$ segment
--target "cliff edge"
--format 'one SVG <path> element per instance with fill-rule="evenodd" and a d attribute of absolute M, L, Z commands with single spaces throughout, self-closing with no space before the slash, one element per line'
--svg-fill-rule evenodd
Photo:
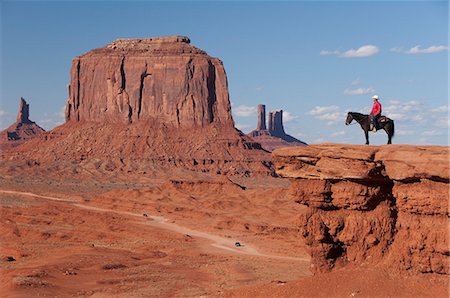
<path fill-rule="evenodd" d="M 310 249 L 312 260 L 312 271 L 317 272 L 326 271 L 349 264 L 379 266 L 392 271 L 419 273 L 449 274 L 449 230 L 448 226 L 449 206 L 449 147 L 425 146 L 391 145 L 378 147 L 370 146 L 326 144 L 274 150 L 273 155 L 277 175 L 292 178 L 291 193 L 293 200 L 310 208 L 308 214 L 301 219 L 302 235 Z"/>

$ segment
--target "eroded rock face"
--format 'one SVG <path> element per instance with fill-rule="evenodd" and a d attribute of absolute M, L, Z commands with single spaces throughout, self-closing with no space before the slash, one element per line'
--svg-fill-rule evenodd
<path fill-rule="evenodd" d="M 192 46 L 188 38 L 180 36 L 166 36 L 168 37 L 137 39 L 119 39 L 102 48 L 93 50 L 72 60 L 71 79 L 69 90 L 69 98 L 66 108 L 66 121 L 90 121 L 135 122 L 143 120 L 154 120 L 179 127 L 201 127 L 213 123 L 229 127 L 233 127 L 226 75 L 222 62 L 218 59 L 209 56 L 203 51 Z"/>
<path fill-rule="evenodd" d="M 65 175 L 72 173 L 79 176 L 88 173 L 101 176 L 134 175 L 158 175 L 188 170 L 226 175 L 252 176 L 273 174 L 270 156 L 259 144 L 235 129 L 231 114 L 226 75 L 221 61 L 192 46 L 187 37 L 170 36 L 157 38 L 117 40 L 103 48 L 93 50 L 74 59 L 72 63 L 69 97 L 66 108 L 66 123 L 24 147 L 12 156 L 5 156 L 3 160 L 8 160 L 8 172 L 14 172 L 18 167 L 18 162 L 25 162 L 24 168 L 31 171 L 52 172 L 45 169 L 57 169 Z"/>
<path fill-rule="evenodd" d="M 310 207 L 310 212 L 302 218 L 302 233 L 311 250 L 313 270 L 317 272 L 329 270 L 334 267 L 350 263 L 363 265 L 367 264 L 384 267 L 394 271 L 408 271 L 414 273 L 426 273 L 449 274 L 448 204 L 449 192 L 449 180 L 448 147 L 436 147 L 393 145 L 379 147 L 342 145 L 329 144 L 280 149 L 273 152 L 276 171 L 279 175 L 292 178 L 291 195 L 296 202 Z"/>
<path fill-rule="evenodd" d="M 0 132 L 0 149 L 8 149 L 16 147 L 21 144 L 45 132 L 45 130 L 37 124 L 29 119 L 29 105 L 24 98 L 20 97 L 19 109 L 16 120 L 17 121 L 4 130 Z"/>

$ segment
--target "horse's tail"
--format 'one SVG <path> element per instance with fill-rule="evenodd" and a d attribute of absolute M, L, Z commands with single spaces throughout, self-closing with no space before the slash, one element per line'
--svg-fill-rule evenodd
<path fill-rule="evenodd" d="M 394 137 L 395 133 L 395 128 L 393 119 L 392 121 L 391 119 L 392 123 L 392 135 L 390 136 Z"/>

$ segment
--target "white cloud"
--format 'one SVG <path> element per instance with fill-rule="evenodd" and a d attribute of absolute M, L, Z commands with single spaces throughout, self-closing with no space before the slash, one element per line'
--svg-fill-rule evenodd
<path fill-rule="evenodd" d="M 256 116 L 257 112 L 257 107 L 255 106 L 249 106 L 241 105 L 232 108 L 232 111 L 235 116 L 242 117 L 247 117 Z"/>
<path fill-rule="evenodd" d="M 429 131 L 425 131 L 420 135 L 425 136 L 439 136 L 443 134 L 442 131 L 435 130 L 431 130 Z"/>
<path fill-rule="evenodd" d="M 344 95 L 350 95 L 348 96 L 357 95 L 362 95 L 374 93 L 376 91 L 371 87 L 367 87 L 369 88 L 360 88 L 352 89 L 346 88 L 344 91 Z"/>
<path fill-rule="evenodd" d="M 427 48 L 421 48 L 420 44 L 406 51 L 405 53 L 410 54 L 427 54 L 436 53 L 448 50 L 448 47 L 446 46 L 441 45 L 439 46 L 434 46 L 434 45 Z"/>
<path fill-rule="evenodd" d="M 379 48 L 377 46 L 371 45 L 366 45 L 362 46 L 356 50 L 352 49 L 345 52 L 340 55 L 342 57 L 348 58 L 363 57 L 367 57 L 372 56 L 378 53 L 379 52 Z"/>
<path fill-rule="evenodd" d="M 449 106 L 445 105 L 438 107 L 431 110 L 431 112 L 438 113 L 448 113 L 449 111 Z"/>
<path fill-rule="evenodd" d="M 395 47 L 390 49 L 391 52 L 402 53 L 403 51 L 404 50 L 400 47 Z"/>
<path fill-rule="evenodd" d="M 320 55 L 325 56 L 336 56 L 346 58 L 354 58 L 367 57 L 375 55 L 379 52 L 379 48 L 377 46 L 368 44 L 370 45 L 364 45 L 357 49 L 352 49 L 342 52 L 341 52 L 337 50 L 333 51 L 323 50 L 320 53 Z"/>
<path fill-rule="evenodd" d="M 397 129 L 399 130 L 396 130 L 395 134 L 401 136 L 407 136 L 414 135 L 417 133 L 413 130 L 403 130 Z"/>
<path fill-rule="evenodd" d="M 3 110 L 0 110 L 0 117 L 12 116 L 11 115 L 10 113 Z"/>
<path fill-rule="evenodd" d="M 328 124 L 333 124 L 334 122 L 343 121 L 345 118 L 345 113 L 342 112 L 338 106 L 317 106 L 308 112 L 308 114 L 313 116 L 318 119 L 328 121 L 327 125 Z"/>
<path fill-rule="evenodd" d="M 283 111 L 283 122 L 290 122 L 298 118 L 298 116 L 296 116 L 287 111 Z"/>
<path fill-rule="evenodd" d="M 441 118 L 443 119 L 439 119 L 436 123 L 437 128 L 438 127 L 445 128 L 450 128 L 450 118 Z"/>
<path fill-rule="evenodd" d="M 313 139 L 313 143 L 322 143 L 326 140 L 324 138 L 320 137 L 318 139 L 317 137 L 314 141 Z"/>
<path fill-rule="evenodd" d="M 0 110 L 0 130 L 2 130 L 6 128 L 14 122 L 14 119 L 12 114 L 6 111 L 2 110 Z"/>
<path fill-rule="evenodd" d="M 429 54 L 441 52 L 448 50 L 448 47 L 443 45 L 436 46 L 436 45 L 431 46 L 427 48 L 423 48 L 422 49 L 420 45 L 418 45 L 409 49 L 405 50 L 401 47 L 394 47 L 390 49 L 391 52 L 409 54 Z"/>
<path fill-rule="evenodd" d="M 251 125 L 245 124 L 237 123 L 236 122 L 235 127 L 238 129 L 242 131 L 246 130 L 250 130 L 252 127 Z"/>
<path fill-rule="evenodd" d="M 333 55 L 338 56 L 340 55 L 340 52 L 336 50 L 337 51 L 332 51 L 322 50 L 320 53 L 320 55 L 325 56 Z"/>
<path fill-rule="evenodd" d="M 361 82 L 359 78 L 351 82 L 351 85 L 354 86 L 361 85 Z"/>
<path fill-rule="evenodd" d="M 330 135 L 333 137 L 337 137 L 346 135 L 346 132 L 344 131 L 337 131 L 339 132 L 335 132 Z"/>
<path fill-rule="evenodd" d="M 55 116 L 60 118 L 64 118 L 65 120 L 65 106 L 62 106 L 59 111 L 55 112 L 54 115 Z"/>
<path fill-rule="evenodd" d="M 43 127 L 47 131 L 52 129 L 55 127 L 60 125 L 64 123 L 64 119 L 46 118 L 45 118 L 37 121 L 35 122 L 39 125 Z"/>
<path fill-rule="evenodd" d="M 334 106 L 317 106 L 315 107 L 310 111 L 307 113 L 314 116 L 318 115 L 321 115 L 327 113 L 334 112 L 339 110 L 339 108 L 340 107 L 332 105 Z"/>
<path fill-rule="evenodd" d="M 407 121 L 421 122 L 425 121 L 423 105 L 419 102 L 414 100 L 405 102 L 395 100 L 391 100 L 393 101 L 389 101 L 387 105 L 382 108 L 385 115 L 394 120 Z"/>

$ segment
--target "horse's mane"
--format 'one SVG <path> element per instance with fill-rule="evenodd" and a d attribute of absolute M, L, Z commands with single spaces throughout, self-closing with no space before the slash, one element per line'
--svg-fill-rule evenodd
<path fill-rule="evenodd" d="M 347 112 L 350 114 L 360 116 L 369 116 L 366 114 L 364 114 L 356 112 Z"/>
<path fill-rule="evenodd" d="M 364 117 L 368 117 L 368 115 L 366 114 L 364 114 L 356 112 L 348 112 L 348 114 L 353 115 L 351 116 L 355 119 L 360 119 Z"/>

